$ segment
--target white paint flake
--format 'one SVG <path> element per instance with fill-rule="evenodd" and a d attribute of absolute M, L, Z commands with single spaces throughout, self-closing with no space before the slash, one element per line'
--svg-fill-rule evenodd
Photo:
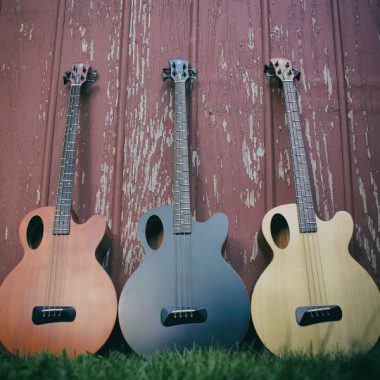
<path fill-rule="evenodd" d="M 79 26 L 79 30 L 82 38 L 82 52 L 85 53 L 87 52 L 87 47 L 88 45 L 86 39 L 85 40 L 86 28 L 83 26 Z"/>
<path fill-rule="evenodd" d="M 198 152 L 195 149 L 192 153 L 192 163 L 193 167 L 196 167 L 197 177 L 199 173 L 200 160 Z"/>
<path fill-rule="evenodd" d="M 249 26 L 248 33 L 248 48 L 252 50 L 253 50 L 255 46 L 254 41 L 254 36 L 255 38 L 254 31 L 251 26 L 250 28 Z"/>
<path fill-rule="evenodd" d="M 99 214 L 103 216 L 108 220 L 109 218 L 109 203 L 107 200 L 107 192 L 109 191 L 110 181 L 112 177 L 113 173 L 113 169 L 111 168 L 105 162 L 101 164 L 101 170 L 102 174 L 100 178 L 100 186 L 96 194 L 95 209 L 95 213 Z"/>
<path fill-rule="evenodd" d="M 222 123 L 223 129 L 226 134 L 226 138 L 228 143 L 232 142 L 231 141 L 231 137 L 228 131 L 227 130 L 227 122 L 225 118 L 223 118 L 223 122 Z"/>
<path fill-rule="evenodd" d="M 332 83 L 331 76 L 329 70 L 326 63 L 325 63 L 323 71 L 324 81 L 327 87 L 328 91 L 328 98 L 330 101 L 332 94 Z"/>
<path fill-rule="evenodd" d="M 220 54 L 219 61 L 219 66 L 224 70 L 228 69 L 227 68 L 227 66 L 224 56 L 224 51 L 222 47 Z"/>
<path fill-rule="evenodd" d="M 251 263 L 256 260 L 256 259 L 258 255 L 258 242 L 257 240 L 258 236 L 258 232 L 257 230 L 254 236 L 252 248 L 251 253 L 251 255 L 249 259 L 250 263 Z"/>

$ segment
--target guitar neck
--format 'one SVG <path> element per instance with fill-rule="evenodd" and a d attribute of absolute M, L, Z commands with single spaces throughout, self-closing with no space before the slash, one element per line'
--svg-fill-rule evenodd
<path fill-rule="evenodd" d="M 306 158 L 302 134 L 298 106 L 296 89 L 293 80 L 283 80 L 283 90 L 286 108 L 286 113 L 288 126 L 294 177 L 299 223 L 299 228 L 301 233 L 316 232 L 317 228 L 310 183 Z"/>
<path fill-rule="evenodd" d="M 184 81 L 180 82 L 175 81 L 174 109 L 175 113 L 174 140 L 174 211 L 173 216 L 174 234 L 191 234 L 191 219 L 190 196 L 189 173 L 188 137 L 186 103 L 186 84 Z"/>
<path fill-rule="evenodd" d="M 76 153 L 76 138 L 78 126 L 80 94 L 81 85 L 77 84 L 72 84 L 71 86 L 66 124 L 63 151 L 61 160 L 60 171 L 54 219 L 53 234 L 58 235 L 66 235 L 70 233 L 70 227 L 72 200 L 74 173 L 74 169 Z"/>

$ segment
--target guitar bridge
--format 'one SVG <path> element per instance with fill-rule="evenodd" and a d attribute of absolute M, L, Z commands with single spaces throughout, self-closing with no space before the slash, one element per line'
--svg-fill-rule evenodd
<path fill-rule="evenodd" d="M 199 323 L 204 323 L 207 319 L 207 310 L 203 308 L 163 308 L 161 311 L 161 323 L 166 327 L 184 324 Z"/>
<path fill-rule="evenodd" d="M 296 318 L 297 323 L 301 326 L 307 326 L 319 323 L 338 321 L 342 319 L 342 312 L 341 308 L 337 305 L 327 305 L 323 306 L 318 306 L 298 307 L 295 312 Z"/>
<path fill-rule="evenodd" d="M 35 325 L 40 325 L 49 323 L 66 322 L 71 322 L 75 320 L 76 315 L 76 311 L 74 307 L 68 306 L 37 306 L 33 308 L 32 315 L 32 320 Z"/>

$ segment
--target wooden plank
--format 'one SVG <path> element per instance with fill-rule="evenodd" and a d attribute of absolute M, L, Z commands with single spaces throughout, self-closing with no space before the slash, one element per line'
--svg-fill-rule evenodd
<path fill-rule="evenodd" d="M 1 202 L 0 225 L 1 256 L 0 265 L 0 282 L 21 258 L 23 251 L 19 241 L 18 230 L 21 220 L 25 214 L 41 205 L 41 181 L 43 165 L 43 158 L 52 73 L 51 68 L 54 49 L 58 1 L 45 2 L 41 0 L 32 2 L 26 1 L 15 2 L 2 0 L 0 16 L 0 78 L 1 82 L 0 99 L 0 111 L 2 118 L 0 145 L 1 162 L 0 167 L 0 196 Z"/>
<path fill-rule="evenodd" d="M 225 253 L 227 259 L 242 277 L 247 287 L 251 288 L 253 280 L 263 268 L 262 254 L 258 256 L 257 234 L 265 208 L 265 155 L 263 113 L 263 67 L 261 47 L 260 11 L 260 1 L 250 2 L 211 1 L 199 3 L 199 30 L 198 65 L 199 73 L 195 89 L 198 93 L 198 116 L 196 128 L 197 140 L 193 149 L 192 160 L 194 175 L 196 182 L 196 218 L 201 221 L 218 211 L 226 213 L 229 219 L 229 233 Z"/>
<path fill-rule="evenodd" d="M 176 57 L 188 57 L 190 22 L 190 1 L 156 3 L 151 1 L 131 1 L 130 9 L 128 53 L 128 70 L 127 95 L 125 109 L 125 134 L 121 228 L 122 264 L 117 281 L 118 287 L 122 287 L 129 276 L 136 268 L 143 258 L 143 251 L 137 237 L 137 223 L 144 212 L 158 206 L 172 203 L 173 147 L 173 83 L 162 83 L 162 69 L 168 65 L 168 59 Z"/>
<path fill-rule="evenodd" d="M 354 257 L 376 278 L 378 286 L 380 282 L 379 274 L 380 266 L 380 213 L 379 190 L 380 184 L 379 177 L 380 147 L 379 149 L 380 133 L 379 127 L 380 121 L 380 97 L 379 76 L 376 69 L 380 64 L 380 52 L 378 48 L 379 22 L 380 11 L 378 2 L 361 2 L 352 0 L 339 2 L 344 59 L 348 128 L 351 150 L 351 160 L 353 195 L 355 221 L 355 238 L 353 247 Z"/>
<path fill-rule="evenodd" d="M 270 4 L 272 56 L 284 56 L 289 58 L 294 65 L 298 65 L 301 72 L 301 81 L 297 84 L 302 125 L 304 129 L 304 141 L 307 158 L 309 165 L 309 173 L 313 186 L 315 211 L 323 220 L 330 219 L 336 211 L 344 208 L 343 199 L 339 195 L 343 185 L 342 168 L 343 166 L 341 152 L 342 151 L 337 97 L 336 76 L 333 41 L 330 37 L 332 33 L 331 10 L 328 3 L 313 3 L 301 2 L 296 4 L 292 3 L 284 7 L 282 3 Z M 273 92 L 273 106 L 275 137 L 276 184 L 277 204 L 290 203 L 295 202 L 293 179 L 288 138 L 288 132 L 285 122 L 283 105 L 279 103 L 279 93 Z"/>
<path fill-rule="evenodd" d="M 173 123 L 173 83 L 161 81 L 161 71 L 172 57 L 187 57 L 198 70 L 198 77 L 191 87 L 189 112 L 192 202 L 193 215 L 201 222 L 217 211 L 225 212 L 230 220 L 229 236 L 224 255 L 241 276 L 249 290 L 267 263 L 258 248 L 257 233 L 265 212 L 276 204 L 295 202 L 288 136 L 280 92 L 271 89 L 261 70 L 270 56 L 285 56 L 300 66 L 302 77 L 298 84 L 301 112 L 317 214 L 323 219 L 330 219 L 335 212 L 349 206 L 352 198 L 355 234 L 351 252 L 379 283 L 380 227 L 380 209 L 378 197 L 379 159 L 379 111 L 378 77 L 374 68 L 380 59 L 377 47 L 379 9 L 375 2 L 342 1 L 338 3 L 298 1 L 277 2 L 262 0 L 233 2 L 224 0 L 167 0 L 160 2 L 137 0 L 109 0 L 102 2 L 87 0 L 57 1 L 2 1 L 0 11 L 0 79 L 0 109 L 4 119 L 1 129 L 0 198 L 2 202 L 0 220 L 0 241 L 3 247 L 0 265 L 0 282 L 21 258 L 22 252 L 18 237 L 18 225 L 26 212 L 43 204 L 54 204 L 66 116 L 68 89 L 61 82 L 62 74 L 76 61 L 86 61 L 99 71 L 99 82 L 83 90 L 74 197 L 74 207 L 82 222 L 95 213 L 103 214 L 112 229 L 114 238 L 112 278 L 119 291 L 129 276 L 141 262 L 144 254 L 136 235 L 137 224 L 144 211 L 160 205 L 172 203 Z M 336 41 L 340 33 L 341 48 Z"/>

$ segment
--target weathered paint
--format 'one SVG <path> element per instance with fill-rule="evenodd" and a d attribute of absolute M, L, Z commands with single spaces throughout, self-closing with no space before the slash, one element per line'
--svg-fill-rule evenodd
<path fill-rule="evenodd" d="M 379 283 L 380 227 L 379 170 L 380 112 L 378 77 L 374 69 L 380 61 L 379 44 L 379 5 L 375 2 L 352 0 L 338 1 L 285 1 L 169 0 L 158 2 L 151 0 L 120 0 L 97 2 L 88 0 L 16 1 L 2 0 L 0 10 L 0 105 L 2 117 L 0 148 L 1 207 L 0 222 L 2 248 L 0 254 L 0 282 L 21 258 L 22 252 L 18 237 L 18 225 L 26 212 L 46 204 L 54 204 L 69 92 L 60 79 L 74 61 L 86 61 L 99 71 L 98 83 L 83 88 L 74 197 L 74 207 L 81 222 L 97 212 L 104 216 L 113 232 L 112 277 L 118 291 L 142 260 L 144 253 L 137 238 L 136 227 L 141 215 L 149 209 L 172 202 L 173 127 L 173 84 L 161 82 L 161 72 L 170 57 L 187 57 L 198 70 L 198 76 L 191 86 L 189 114 L 192 205 L 193 215 L 201 222 L 219 210 L 229 217 L 229 236 L 223 254 L 242 277 L 249 291 L 267 263 L 258 246 L 258 231 L 265 212 L 276 205 L 295 201 L 288 135 L 280 92 L 270 87 L 263 74 L 263 65 L 270 56 L 286 56 L 301 69 L 301 81 L 297 84 L 305 144 L 313 188 L 316 212 L 323 219 L 330 219 L 337 210 L 348 209 L 356 222 L 351 252 Z"/>

